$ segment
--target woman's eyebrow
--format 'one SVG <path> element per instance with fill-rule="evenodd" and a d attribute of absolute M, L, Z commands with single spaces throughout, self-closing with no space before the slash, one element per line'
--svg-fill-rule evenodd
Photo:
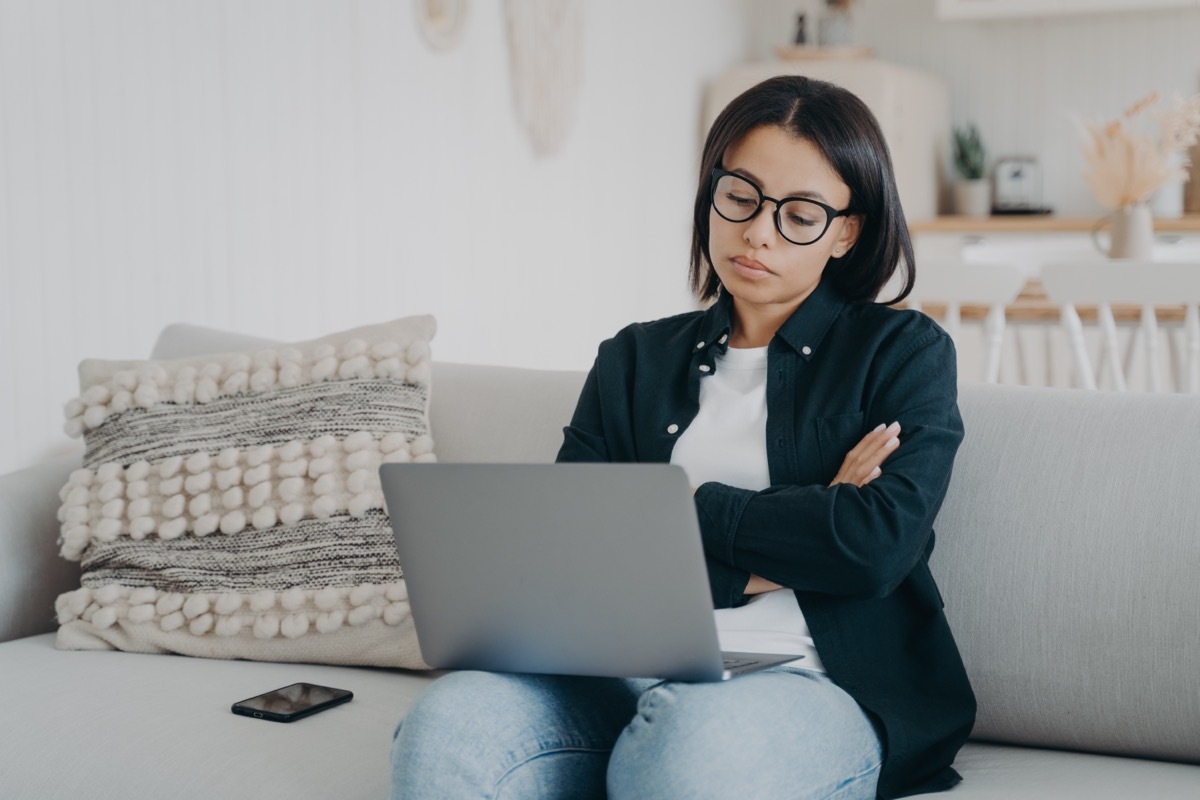
<path fill-rule="evenodd" d="M 798 190 L 796 191 L 787 193 L 782 197 L 787 198 L 800 198 L 813 199 L 828 204 L 828 200 L 824 195 L 817 191 L 813 190 Z M 742 168 L 733 168 L 728 171 L 746 178 L 755 184 L 762 192 L 762 181 L 749 170 Z"/>

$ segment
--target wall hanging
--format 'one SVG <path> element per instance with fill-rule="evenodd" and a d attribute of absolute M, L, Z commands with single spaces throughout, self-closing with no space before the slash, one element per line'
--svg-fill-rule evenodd
<path fill-rule="evenodd" d="M 419 28 L 427 43 L 435 49 L 442 50 L 449 49 L 456 45 L 461 38 L 469 8 L 470 0 L 414 0 L 414 6 Z"/>
<path fill-rule="evenodd" d="M 553 155 L 561 149 L 567 138 L 574 118 L 582 72 L 583 13 L 581 0 L 504 0 L 511 77 L 516 112 L 537 156 Z"/>

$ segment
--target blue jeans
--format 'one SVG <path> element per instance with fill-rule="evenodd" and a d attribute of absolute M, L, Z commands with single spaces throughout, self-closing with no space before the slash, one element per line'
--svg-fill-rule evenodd
<path fill-rule="evenodd" d="M 874 798 L 882 756 L 880 742 L 872 722 L 852 698 L 823 674 L 781 667 L 719 683 L 698 684 L 641 680 L 460 672 L 439 678 L 419 697 L 396 732 L 393 747 L 392 800 L 480 798 L 523 800 L 527 798 L 636 798 L 640 800 L 686 800 L 690 798 Z"/>

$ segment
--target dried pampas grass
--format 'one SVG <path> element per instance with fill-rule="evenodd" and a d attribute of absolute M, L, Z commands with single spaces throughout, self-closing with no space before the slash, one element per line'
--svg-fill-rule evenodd
<path fill-rule="evenodd" d="M 1133 130 L 1134 121 L 1160 100 L 1159 93 L 1153 92 L 1126 109 L 1120 117 L 1103 125 L 1073 117 L 1080 139 L 1087 167 L 1085 178 L 1094 196 L 1105 208 L 1112 210 L 1143 202 L 1164 183 L 1175 178 L 1187 179 L 1187 161 L 1183 154 L 1200 138 L 1200 94 L 1185 100 L 1176 98 L 1169 109 L 1155 116 L 1158 122 L 1157 136 Z"/>

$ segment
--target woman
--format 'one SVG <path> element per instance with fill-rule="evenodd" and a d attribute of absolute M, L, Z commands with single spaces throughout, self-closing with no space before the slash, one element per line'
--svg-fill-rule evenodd
<path fill-rule="evenodd" d="M 691 281 L 707 310 L 629 326 L 601 346 L 559 453 L 559 461 L 669 461 L 685 468 L 693 484 L 723 648 L 797 654 L 796 662 L 717 684 L 457 672 L 432 684 L 399 729 L 394 748 L 394 797 L 606 797 L 621 798 L 762 797 L 873 798 L 950 788 L 960 779 L 950 766 L 974 721 L 975 702 L 927 564 L 933 545 L 932 522 L 940 506 L 963 430 L 956 402 L 955 352 L 947 335 L 926 317 L 872 302 L 900 266 L 914 261 L 885 141 L 870 110 L 845 89 L 800 77 L 779 77 L 754 87 L 733 101 L 715 122 L 705 145 L 695 208 Z M 909 267 L 900 298 L 913 286 Z"/>

